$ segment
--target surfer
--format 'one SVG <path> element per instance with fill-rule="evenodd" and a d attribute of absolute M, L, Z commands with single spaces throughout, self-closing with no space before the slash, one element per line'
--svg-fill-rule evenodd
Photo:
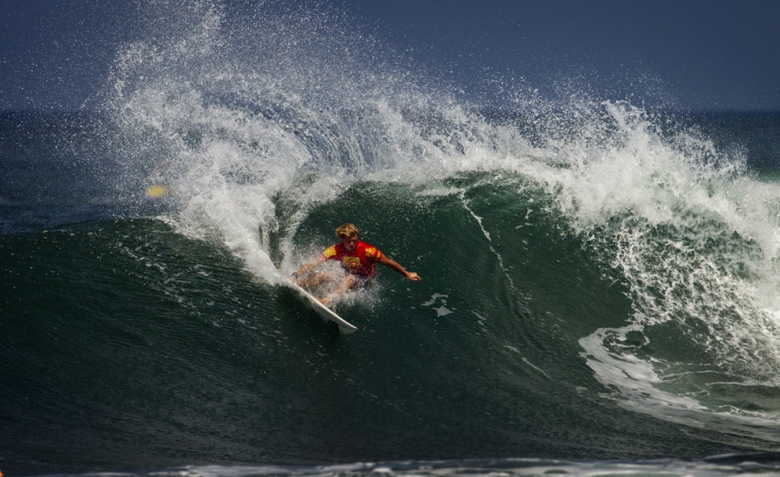
<path fill-rule="evenodd" d="M 336 228 L 336 236 L 342 241 L 328 248 L 316 259 L 300 267 L 292 276 L 296 283 L 301 286 L 310 287 L 337 279 L 332 273 L 321 273 L 309 275 L 311 271 L 329 260 L 339 261 L 348 274 L 339 285 L 333 294 L 320 300 L 323 304 L 328 305 L 332 300 L 332 296 L 342 296 L 351 289 L 364 288 L 376 274 L 376 263 L 381 264 L 397 272 L 412 281 L 422 281 L 417 273 L 407 271 L 398 263 L 387 257 L 375 247 L 359 240 L 358 241 L 359 231 L 355 225 L 348 223 Z"/>

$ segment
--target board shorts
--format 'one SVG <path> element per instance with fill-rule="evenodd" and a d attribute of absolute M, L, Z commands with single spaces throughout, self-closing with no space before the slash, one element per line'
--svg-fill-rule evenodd
<path fill-rule="evenodd" d="M 354 274 L 355 282 L 350 288 L 350 290 L 355 290 L 355 291 L 359 290 L 368 289 L 373 283 L 373 278 L 368 276 Z"/>

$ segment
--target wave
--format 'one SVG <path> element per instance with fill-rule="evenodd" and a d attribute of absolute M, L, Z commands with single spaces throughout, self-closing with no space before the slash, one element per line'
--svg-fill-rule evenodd
<path fill-rule="evenodd" d="M 489 252 L 520 302 L 525 294 L 511 270 L 526 260 L 524 227 L 533 227 L 539 214 L 558 217 L 547 232 L 569 236 L 604 273 L 624 287 L 632 308 L 619 327 L 601 327 L 579 340 L 583 359 L 623 405 L 670 420 L 715 422 L 723 416 L 774 427 L 777 408 L 770 402 L 778 387 L 778 324 L 777 237 L 778 186 L 751 175 L 742 151 L 718 149 L 711 139 L 661 113 L 651 113 L 622 102 L 596 101 L 581 93 L 564 104 L 531 96 L 515 103 L 511 114 L 456 101 L 452 95 L 419 83 L 421 77 L 380 61 L 384 56 L 363 39 L 330 22 L 329 13 L 258 7 L 252 22 L 241 22 L 218 5 L 201 2 L 167 26 L 171 34 L 146 38 L 128 46 L 117 61 L 106 102 L 121 136 L 126 170 L 122 180 L 135 186 L 145 180 L 169 184 L 176 192 L 164 216 L 186 237 L 214 237 L 236 255 L 258 280 L 273 284 L 328 241 L 333 224 L 351 220 L 406 236 L 420 233 L 402 222 L 426 220 L 432 202 L 445 197 L 461 205 L 479 227 Z M 483 200 L 485 211 L 518 212 L 511 223 L 490 223 L 471 204 Z M 378 195 L 408 196 L 384 215 Z M 482 190 L 507 190 L 501 199 L 489 204 Z"/>

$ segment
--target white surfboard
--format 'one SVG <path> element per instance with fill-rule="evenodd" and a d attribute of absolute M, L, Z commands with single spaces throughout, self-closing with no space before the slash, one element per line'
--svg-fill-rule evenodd
<path fill-rule="evenodd" d="M 355 332 L 357 328 L 342 318 L 332 310 L 324 305 L 312 295 L 301 287 L 290 280 L 287 280 L 293 288 L 307 300 L 311 307 L 323 321 L 336 331 L 342 334 L 349 334 Z"/>

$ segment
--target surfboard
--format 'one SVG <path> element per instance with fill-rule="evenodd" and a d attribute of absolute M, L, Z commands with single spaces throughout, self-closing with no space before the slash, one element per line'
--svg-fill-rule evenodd
<path fill-rule="evenodd" d="M 290 280 L 288 280 L 291 286 L 305 299 L 316 314 L 332 329 L 342 334 L 350 334 L 356 331 L 356 327 L 342 318 L 332 310 L 324 305 L 312 295 L 304 289 Z"/>

